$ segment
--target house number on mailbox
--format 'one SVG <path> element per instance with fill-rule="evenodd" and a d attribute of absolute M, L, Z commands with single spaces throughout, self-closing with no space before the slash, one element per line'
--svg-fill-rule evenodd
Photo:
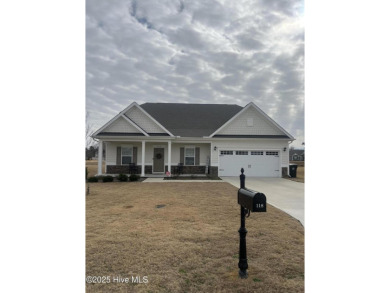
<path fill-rule="evenodd" d="M 264 206 L 264 204 L 256 204 L 256 208 L 263 208 Z"/>

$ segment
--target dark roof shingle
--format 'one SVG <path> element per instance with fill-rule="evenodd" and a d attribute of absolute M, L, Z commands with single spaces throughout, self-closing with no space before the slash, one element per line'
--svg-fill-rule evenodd
<path fill-rule="evenodd" d="M 242 107 L 237 105 L 217 104 L 190 104 L 168 103 L 145 103 L 140 106 L 163 126 L 175 136 L 188 137 L 198 137 L 209 136 L 240 111 L 242 110 Z"/>

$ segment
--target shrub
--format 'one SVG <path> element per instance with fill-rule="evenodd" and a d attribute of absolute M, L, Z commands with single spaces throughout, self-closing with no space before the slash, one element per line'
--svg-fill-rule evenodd
<path fill-rule="evenodd" d="M 98 182 L 98 178 L 96 177 L 89 177 L 88 180 L 88 182 Z"/>
<path fill-rule="evenodd" d="M 129 180 L 133 182 L 133 181 L 137 181 L 140 177 L 139 175 L 133 174 L 131 176 L 130 174 Z"/>
<path fill-rule="evenodd" d="M 127 175 L 123 174 L 119 174 L 117 177 L 118 180 L 122 182 L 125 182 L 129 180 L 127 179 L 129 179 Z"/>
<path fill-rule="evenodd" d="M 109 176 L 104 176 L 102 180 L 104 181 L 102 182 L 113 182 L 114 177 L 113 179 L 113 177 L 108 175 Z"/>

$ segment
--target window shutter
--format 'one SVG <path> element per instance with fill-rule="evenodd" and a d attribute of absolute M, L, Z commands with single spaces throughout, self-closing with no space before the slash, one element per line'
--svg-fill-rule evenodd
<path fill-rule="evenodd" d="M 184 147 L 181 147 L 180 150 L 180 163 L 183 164 L 184 164 Z"/>
<path fill-rule="evenodd" d="M 121 148 L 119 145 L 117 148 L 116 164 L 117 165 L 121 165 Z"/>
<path fill-rule="evenodd" d="M 133 147 L 133 162 L 136 166 L 137 164 L 137 147 Z"/>
<path fill-rule="evenodd" d="M 197 147 L 195 149 L 195 165 L 199 165 L 200 163 L 200 149 L 201 148 Z"/>

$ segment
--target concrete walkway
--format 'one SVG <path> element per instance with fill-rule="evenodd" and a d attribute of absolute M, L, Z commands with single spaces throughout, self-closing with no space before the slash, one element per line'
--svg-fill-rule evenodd
<path fill-rule="evenodd" d="M 212 183 L 225 182 L 222 180 L 200 180 L 202 179 L 194 180 L 164 180 L 164 178 L 148 178 L 141 182 L 144 183 L 158 183 L 156 182 L 162 183 L 160 182 L 167 183 L 185 182 L 188 183 L 197 183 L 195 182 L 203 183 L 208 182 Z"/>
<path fill-rule="evenodd" d="M 246 177 L 245 187 L 265 194 L 267 199 L 267 203 L 285 212 L 300 221 L 304 227 L 304 183 L 296 182 L 287 179 L 279 178 L 262 178 Z M 240 187 L 240 181 L 238 176 L 234 177 L 221 177 L 225 183 L 227 182 L 238 188 Z"/>

